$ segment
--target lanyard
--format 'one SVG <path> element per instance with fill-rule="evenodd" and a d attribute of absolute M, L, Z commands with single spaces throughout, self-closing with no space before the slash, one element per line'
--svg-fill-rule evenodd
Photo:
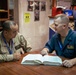
<path fill-rule="evenodd" d="M 62 49 L 63 48 L 60 42 L 58 41 L 59 46 L 62 51 Z"/>
<path fill-rule="evenodd" d="M 10 50 L 13 48 L 13 40 L 11 40 L 11 49 L 10 48 L 7 43 L 5 37 L 3 36 L 3 32 L 2 34 L 2 38 L 4 42 L 5 43 L 8 50 L 10 54 L 12 54 L 12 50 Z"/>

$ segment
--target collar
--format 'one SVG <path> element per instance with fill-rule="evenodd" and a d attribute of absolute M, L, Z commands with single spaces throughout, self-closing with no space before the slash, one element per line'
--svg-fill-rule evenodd
<path fill-rule="evenodd" d="M 72 39 L 71 35 L 75 33 L 74 32 L 72 29 L 69 29 L 68 36 L 67 34 L 66 39 L 70 40 L 68 41 L 72 40 Z M 60 34 L 57 34 L 56 38 L 60 40 L 60 36 L 61 38 Z"/>

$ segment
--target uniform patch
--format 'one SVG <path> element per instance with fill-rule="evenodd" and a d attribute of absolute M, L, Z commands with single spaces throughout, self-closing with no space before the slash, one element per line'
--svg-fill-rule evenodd
<path fill-rule="evenodd" d="M 67 49 L 74 49 L 74 46 L 72 45 L 67 45 Z"/>

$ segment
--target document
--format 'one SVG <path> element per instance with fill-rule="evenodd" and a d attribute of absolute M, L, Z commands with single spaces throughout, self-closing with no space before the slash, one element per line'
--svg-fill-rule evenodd
<path fill-rule="evenodd" d="M 24 57 L 23 58 L 21 62 L 21 64 L 26 65 L 54 65 L 58 66 L 62 65 L 62 61 L 60 57 L 56 56 L 52 56 L 48 55 L 43 56 L 40 54 L 29 54 Z"/>

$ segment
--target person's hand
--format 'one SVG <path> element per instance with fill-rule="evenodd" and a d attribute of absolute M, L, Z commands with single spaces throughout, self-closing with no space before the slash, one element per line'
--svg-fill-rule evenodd
<path fill-rule="evenodd" d="M 46 48 L 44 48 L 41 52 L 42 55 L 48 55 L 49 50 Z"/>
<path fill-rule="evenodd" d="M 71 66 L 75 65 L 75 60 L 73 59 L 69 60 L 64 60 L 63 62 L 63 66 L 68 67 L 73 67 Z"/>
<path fill-rule="evenodd" d="M 21 56 L 21 54 L 17 52 L 13 54 L 14 60 L 19 60 Z"/>

